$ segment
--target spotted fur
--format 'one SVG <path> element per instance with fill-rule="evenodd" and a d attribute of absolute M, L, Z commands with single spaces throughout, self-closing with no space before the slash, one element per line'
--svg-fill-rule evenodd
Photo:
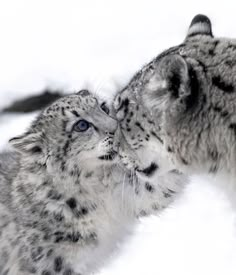
<path fill-rule="evenodd" d="M 89 92 L 84 90 L 76 94 L 67 96 L 58 100 L 43 111 L 25 134 L 10 141 L 15 151 L 0 155 L 0 275 L 27 275 L 31 274 L 42 275 L 88 275 L 96 271 L 108 258 L 118 243 L 131 233 L 138 217 L 157 212 L 166 207 L 175 195 L 175 186 L 164 189 L 158 186 L 153 186 L 150 180 L 140 181 L 136 175 L 120 164 L 117 152 L 121 140 L 116 120 L 108 115 L 109 111 L 104 104 L 100 105 L 97 99 Z M 82 120 L 86 120 L 90 126 L 86 131 L 78 131 L 78 122 Z M 151 175 L 156 166 L 152 166 L 146 173 Z M 82 122 L 82 130 L 88 124 Z"/>
<path fill-rule="evenodd" d="M 188 175 L 205 175 L 221 185 L 230 187 L 230 197 L 235 189 L 236 129 L 236 41 L 232 39 L 218 38 L 213 37 L 211 22 L 208 17 L 199 14 L 192 20 L 185 40 L 180 45 L 170 48 L 159 55 L 137 73 L 126 87 L 118 95 L 114 104 L 123 134 L 134 151 L 145 146 L 144 151 L 149 152 L 150 137 L 153 139 L 153 149 L 159 157 L 156 161 L 160 174 L 169 169 L 177 169 Z M 132 152 L 125 150 L 129 162 L 140 170 L 155 160 L 155 156 L 143 157 L 137 162 L 132 156 Z M 129 102 L 128 108 L 124 109 L 124 102 Z M 131 112 L 133 117 L 132 121 L 128 122 Z M 135 134 L 135 128 L 139 136 Z"/>

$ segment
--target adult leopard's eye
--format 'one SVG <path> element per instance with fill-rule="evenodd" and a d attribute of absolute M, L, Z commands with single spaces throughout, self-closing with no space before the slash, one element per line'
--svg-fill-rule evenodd
<path fill-rule="evenodd" d="M 107 114 L 109 115 L 110 111 L 105 102 L 104 101 L 101 105 L 101 109 Z"/>
<path fill-rule="evenodd" d="M 79 120 L 78 122 L 74 124 L 73 130 L 77 131 L 78 132 L 82 132 L 87 131 L 90 127 L 91 125 L 88 121 L 84 120 Z"/>

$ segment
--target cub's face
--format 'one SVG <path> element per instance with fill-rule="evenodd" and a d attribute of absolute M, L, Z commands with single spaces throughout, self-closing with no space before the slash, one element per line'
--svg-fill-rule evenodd
<path fill-rule="evenodd" d="M 70 95 L 60 99 L 47 108 L 43 111 L 25 134 L 19 137 L 14 138 L 10 141 L 17 150 L 24 154 L 26 160 L 32 161 L 32 157 L 38 163 L 47 167 L 47 169 L 53 172 L 64 172 L 73 175 L 77 175 L 82 168 L 92 168 L 102 164 L 112 162 L 116 157 L 116 146 L 118 141 L 114 141 L 115 134 L 117 127 L 117 121 L 108 115 L 108 110 L 104 105 L 100 105 L 97 99 L 91 94 L 86 89 L 76 94 Z"/>

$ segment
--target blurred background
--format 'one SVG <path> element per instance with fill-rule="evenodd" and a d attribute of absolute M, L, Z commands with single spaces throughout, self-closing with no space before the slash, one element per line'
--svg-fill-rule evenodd
<path fill-rule="evenodd" d="M 182 42 L 192 18 L 199 13 L 207 14 L 212 21 L 214 35 L 219 36 L 236 37 L 235 1 L 205 1 L 135 0 L 54 0 L 14 0 L 0 0 L 0 150 L 6 149 L 8 139 L 23 132 L 37 113 L 37 109 L 49 100 L 53 100 L 62 94 L 88 88 L 106 99 L 111 99 L 115 92 L 125 85 L 135 72 L 164 49 Z M 236 236 L 233 212 L 222 194 L 216 189 L 199 177 L 192 181 L 178 201 L 159 216 L 142 219 L 137 227 L 135 234 L 123 244 L 118 244 L 120 249 L 110 262 L 99 275 L 213 275 L 236 275 Z M 27 98 L 22 108 L 21 100 Z"/>

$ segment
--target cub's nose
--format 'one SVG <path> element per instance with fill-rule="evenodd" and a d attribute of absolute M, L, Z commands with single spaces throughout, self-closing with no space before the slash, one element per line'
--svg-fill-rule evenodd
<path fill-rule="evenodd" d="M 93 119 L 94 123 L 98 128 L 101 131 L 106 133 L 110 133 L 111 135 L 115 135 L 114 134 L 118 126 L 118 121 L 112 117 L 108 115 L 103 112 L 99 111 L 95 112 L 94 111 L 94 115 Z"/>
<path fill-rule="evenodd" d="M 105 124 L 106 132 L 109 132 L 109 134 L 113 135 L 115 134 L 118 127 L 118 121 L 115 119 L 111 117 L 108 117 L 108 120 L 107 118 Z"/>

